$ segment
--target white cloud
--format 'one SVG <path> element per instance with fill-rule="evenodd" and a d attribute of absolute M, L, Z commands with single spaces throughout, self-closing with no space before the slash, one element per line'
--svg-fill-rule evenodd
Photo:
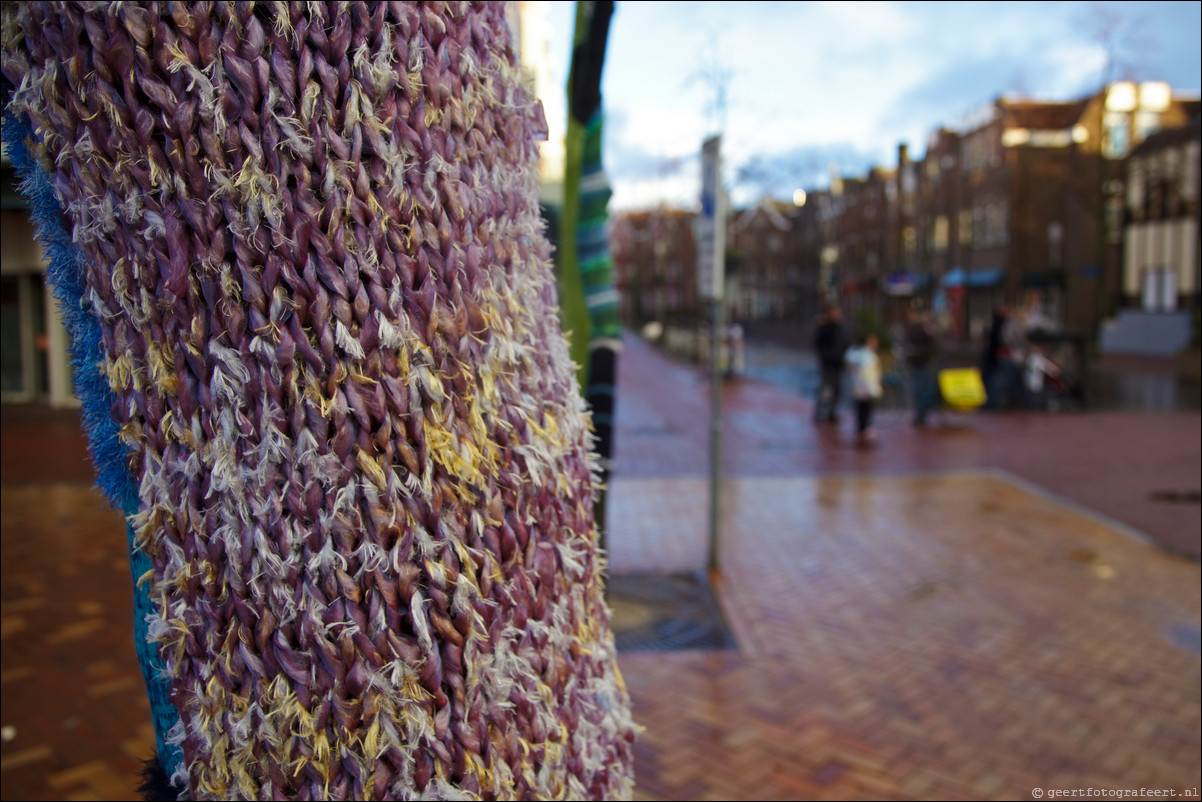
<path fill-rule="evenodd" d="M 1048 71 L 1045 77 L 1046 85 L 1038 87 L 1039 92 L 1049 98 L 1065 98 L 1100 85 L 1105 71 L 1106 63 L 1106 54 L 1098 46 L 1074 42 L 1065 42 L 1047 51 L 1047 58 L 1055 65 L 1054 69 Z"/>
<path fill-rule="evenodd" d="M 679 208 L 694 208 L 699 204 L 700 182 L 698 170 L 694 168 L 671 176 L 649 176 L 626 180 L 615 184 L 614 193 L 610 203 L 611 211 L 652 208 L 662 203 Z"/>
<path fill-rule="evenodd" d="M 699 150 L 704 133 L 704 123 L 699 112 L 685 108 L 675 108 L 644 103 L 637 103 L 624 107 L 623 116 L 625 123 L 617 133 L 622 146 L 656 152 L 666 159 L 675 159 L 692 155 Z"/>
<path fill-rule="evenodd" d="M 727 164 L 811 149 L 873 155 L 883 164 L 892 164 L 898 142 L 907 141 L 916 155 L 938 125 L 955 126 L 964 115 L 1004 92 L 1020 90 L 1045 99 L 1073 99 L 1090 90 L 1101 80 L 1104 57 L 1083 23 L 1085 4 L 1069 2 L 1020 3 L 1016 2 L 877 2 L 701 3 L 618 2 L 610 31 L 604 89 L 606 109 L 614 125 L 607 129 L 607 155 L 638 157 L 636 165 L 606 164 L 615 177 L 615 203 L 642 204 L 657 194 L 693 198 L 696 186 L 685 191 L 686 173 L 657 167 L 674 159 L 695 159 L 710 123 L 706 113 L 711 89 L 695 75 L 714 63 L 713 52 L 730 73 L 725 147 Z M 1146 54 L 1184 64 L 1174 86 L 1196 89 L 1200 48 L 1196 35 L 1197 3 L 1130 3 L 1108 0 L 1103 5 L 1129 15 L 1147 14 L 1153 34 L 1179 43 L 1183 27 L 1196 32 L 1186 45 Z M 1175 80 L 1161 70 L 1149 77 Z M 564 7 L 551 15 L 569 17 Z"/>

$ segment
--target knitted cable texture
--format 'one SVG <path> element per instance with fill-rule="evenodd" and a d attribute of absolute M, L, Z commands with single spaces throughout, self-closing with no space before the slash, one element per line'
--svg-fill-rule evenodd
<path fill-rule="evenodd" d="M 184 755 L 176 780 L 197 798 L 622 798 L 632 794 L 630 701 L 617 670 L 593 512 L 596 472 L 587 420 L 557 316 L 555 292 L 538 215 L 535 138 L 542 132 L 541 111 L 521 87 L 501 3 L 78 3 L 4 3 L 2 13 L 3 72 L 17 87 L 11 109 L 34 127 L 25 144 L 48 176 L 86 265 L 83 303 L 101 328 L 101 364 L 137 488 L 136 541 L 153 566 L 146 580 L 156 613 L 150 633 L 164 661 L 180 722 L 171 735 Z"/>
<path fill-rule="evenodd" d="M 115 398 L 101 370 L 102 342 L 101 326 L 84 301 L 86 293 L 87 259 L 64 226 L 64 216 L 46 172 L 39 167 L 26 146 L 36 141 L 27 119 L 18 117 L 5 107 L 3 117 L 3 137 L 29 207 L 47 261 L 46 276 L 61 310 L 64 327 L 69 336 L 75 393 L 80 402 L 83 427 L 88 437 L 89 452 L 97 471 L 98 485 L 109 503 L 128 517 L 138 511 L 138 494 L 128 468 L 128 451 L 110 414 Z M 179 748 L 167 740 L 169 731 L 180 719 L 170 700 L 170 690 L 156 646 L 148 640 L 149 624 L 153 617 L 153 606 L 145 585 L 136 581 L 152 569 L 148 556 L 133 546 L 137 535 L 127 523 L 126 527 L 133 579 L 135 648 L 146 685 L 155 732 L 157 759 L 170 774 L 180 763 Z"/>

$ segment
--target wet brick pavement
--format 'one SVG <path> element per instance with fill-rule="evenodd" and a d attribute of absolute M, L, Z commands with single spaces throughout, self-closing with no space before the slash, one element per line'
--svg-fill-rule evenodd
<path fill-rule="evenodd" d="M 1199 512 L 1199 417 L 1198 413 L 983 414 L 918 431 L 902 423 L 883 428 L 878 449 L 853 449 L 848 429 L 810 426 L 808 401 L 762 382 L 736 380 L 726 385 L 720 569 L 712 584 L 737 649 L 622 653 L 620 662 L 644 730 L 636 750 L 638 799 L 1030 799 L 1033 789 L 1195 789 L 1200 785 Z M 2 473 L 2 740 L 0 790 L 4 799 L 124 799 L 132 797 L 138 762 L 152 748 L 148 714 L 133 651 L 128 564 L 122 518 L 100 503 L 72 414 L 4 407 Z M 627 337 L 620 364 L 614 472 L 607 497 L 612 574 L 704 572 L 706 555 L 708 385 L 699 372 Z"/>
<path fill-rule="evenodd" d="M 736 380 L 725 383 L 723 394 L 723 472 L 732 476 L 863 474 L 893 474 L 990 468 L 1003 470 L 1082 507 L 1089 514 L 1104 514 L 1135 537 L 1148 537 L 1172 551 L 1198 558 L 1202 553 L 1202 510 L 1187 497 L 1202 488 L 1202 413 L 1195 411 L 1156 411 L 1016 412 L 943 415 L 926 429 L 915 429 L 900 415 L 884 420 L 876 449 L 854 448 L 851 416 L 845 413 L 842 427 L 813 427 L 809 400 L 763 381 Z M 620 367 L 614 477 L 707 476 L 709 469 L 709 381 L 697 367 L 662 355 L 639 338 L 627 335 Z"/>

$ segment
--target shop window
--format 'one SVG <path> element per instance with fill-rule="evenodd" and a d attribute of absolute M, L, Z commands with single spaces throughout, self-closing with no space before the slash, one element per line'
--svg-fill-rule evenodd
<path fill-rule="evenodd" d="M 1143 279 L 1143 306 L 1145 311 L 1156 312 L 1171 312 L 1177 310 L 1177 275 L 1174 269 L 1167 267 L 1149 269 L 1144 272 Z"/>
<path fill-rule="evenodd" d="M 6 400 L 27 401 L 47 396 L 49 388 L 49 342 L 47 334 L 46 307 L 47 298 L 43 278 L 40 273 L 3 277 L 0 298 L 0 390 Z"/>
<path fill-rule="evenodd" d="M 2 281 L 2 294 L 0 300 L 0 368 L 2 372 L 2 382 L 0 388 L 6 396 L 25 393 L 25 350 L 22 346 L 22 322 L 19 277 L 4 277 Z"/>

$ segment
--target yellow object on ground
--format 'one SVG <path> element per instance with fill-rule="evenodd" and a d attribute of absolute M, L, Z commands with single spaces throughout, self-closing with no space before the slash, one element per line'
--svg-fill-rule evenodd
<path fill-rule="evenodd" d="M 977 368 L 943 369 L 938 374 L 939 388 L 945 405 L 956 410 L 966 411 L 976 409 L 985 404 L 987 396 L 980 372 Z"/>

